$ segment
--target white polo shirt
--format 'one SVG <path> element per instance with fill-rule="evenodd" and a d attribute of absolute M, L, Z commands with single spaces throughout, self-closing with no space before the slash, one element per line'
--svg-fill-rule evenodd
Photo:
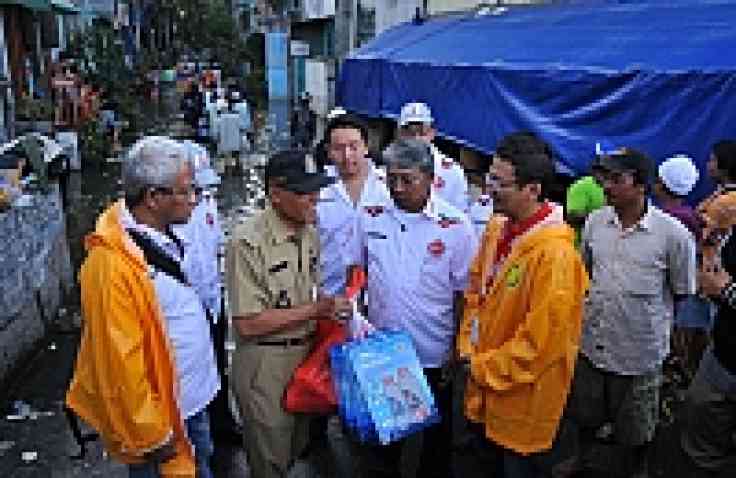
<path fill-rule="evenodd" d="M 435 163 L 434 167 L 435 173 L 435 180 L 433 184 L 433 192 L 438 196 L 463 213 L 467 213 L 468 209 L 468 184 L 462 167 L 451 158 L 445 155 L 435 146 L 431 145 Z"/>
<path fill-rule="evenodd" d="M 183 284 L 169 275 L 155 270 L 153 278 L 156 295 L 166 321 L 166 332 L 173 347 L 176 369 L 180 387 L 179 404 L 183 417 L 188 418 L 202 411 L 213 399 L 221 386 L 216 366 L 209 325 L 201 302 L 194 288 Z M 121 218 L 121 223 L 124 229 L 134 229 L 152 240 L 163 252 L 168 254 L 175 260 L 179 261 L 179 250 L 174 241 L 158 231 L 145 225 L 137 223 L 128 210 L 124 209 Z"/>
<path fill-rule="evenodd" d="M 321 190 L 317 210 L 317 225 L 320 242 L 321 291 L 326 295 L 334 295 L 342 293 L 345 287 L 347 267 L 352 264 L 350 260 L 350 249 L 354 237 L 356 222 L 360 214 L 365 208 L 373 206 L 387 206 L 391 201 L 388 190 L 381 180 L 375 167 L 371 165 L 357 205 L 353 203 L 342 180 L 338 179 L 335 183 Z"/>
<path fill-rule="evenodd" d="M 477 239 L 467 216 L 433 194 L 422 213 L 408 213 L 393 206 L 365 208 L 359 219 L 356 238 L 352 252 L 353 262 L 368 267 L 368 320 L 376 327 L 404 330 L 412 337 L 422 366 L 426 368 L 440 367 L 448 360 L 455 332 L 453 310 L 455 293 L 465 290 L 470 265 L 476 250 Z"/>
<path fill-rule="evenodd" d="M 216 200 L 210 191 L 205 191 L 201 200 L 193 210 L 187 224 L 174 226 L 174 231 L 185 247 L 185 252 L 182 267 L 192 285 L 197 292 L 203 304 L 210 311 L 212 318 L 216 320 L 220 311 L 221 291 L 222 286 L 221 277 L 218 265 L 218 256 L 220 247 L 224 242 L 224 237 L 219 220 Z"/>

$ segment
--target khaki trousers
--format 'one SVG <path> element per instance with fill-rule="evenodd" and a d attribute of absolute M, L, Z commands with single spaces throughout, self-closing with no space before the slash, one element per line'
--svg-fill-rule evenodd
<path fill-rule="evenodd" d="M 305 358 L 311 349 L 309 344 L 294 346 L 278 346 L 247 344 L 239 344 L 233 356 L 232 370 L 233 387 L 239 403 L 243 425 L 244 444 L 251 471 L 251 478 L 284 478 L 295 460 L 305 448 L 309 437 L 309 416 L 286 413 L 281 405 L 284 391 L 292 376 L 294 370 Z"/>

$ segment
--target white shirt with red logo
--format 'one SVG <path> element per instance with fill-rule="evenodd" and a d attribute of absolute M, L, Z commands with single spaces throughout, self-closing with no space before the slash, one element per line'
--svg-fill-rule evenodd
<path fill-rule="evenodd" d="M 356 221 L 361 212 L 372 206 L 382 206 L 391 203 L 390 195 L 386 185 L 381 180 L 377 169 L 372 164 L 356 206 L 353 202 L 338 175 L 338 181 L 320 191 L 319 201 L 316 208 L 317 216 L 317 225 L 320 241 L 320 290 L 326 295 L 335 295 L 343 293 L 345 288 L 347 267 L 351 264 L 349 260 L 349 252 L 354 238 Z"/>
<path fill-rule="evenodd" d="M 433 145 L 431 146 L 433 153 L 435 165 L 435 180 L 433 184 L 433 192 L 452 206 L 464 213 L 468 213 L 468 184 L 462 167 L 451 158 L 445 155 L 441 152 Z"/>
<path fill-rule="evenodd" d="M 422 213 L 407 213 L 392 205 L 365 207 L 356 226 L 356 238 L 352 250 L 353 262 L 366 267 L 368 272 L 368 319 L 375 327 L 403 330 L 412 337 L 422 366 L 426 368 L 441 367 L 449 357 L 455 331 L 453 312 L 454 293 L 463 291 L 467 284 L 469 268 L 476 250 L 477 239 L 468 217 L 442 199 L 433 195 Z"/>
<path fill-rule="evenodd" d="M 209 310 L 213 319 L 217 320 L 220 311 L 221 291 L 221 277 L 219 269 L 218 258 L 220 246 L 225 240 L 218 216 L 216 199 L 210 191 L 206 191 L 202 198 L 192 212 L 187 224 L 173 226 L 174 232 L 184 245 L 184 258 L 182 263 L 183 269 L 192 285 L 197 292 L 205 308 Z"/>

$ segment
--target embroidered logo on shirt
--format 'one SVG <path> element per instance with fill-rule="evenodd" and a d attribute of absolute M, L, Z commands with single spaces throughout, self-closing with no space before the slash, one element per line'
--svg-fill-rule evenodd
<path fill-rule="evenodd" d="M 442 240 L 436 239 L 428 244 L 427 249 L 430 254 L 434 257 L 440 257 L 444 254 L 445 250 L 445 245 Z"/>
<path fill-rule="evenodd" d="M 455 225 L 459 224 L 459 220 L 455 218 L 443 217 L 442 217 L 438 223 L 439 224 L 441 228 L 447 228 L 451 226 L 451 225 Z"/>
<path fill-rule="evenodd" d="M 441 189 L 445 186 L 445 182 L 444 179 L 439 176 L 437 176 L 434 181 L 433 186 L 437 189 Z"/>
<path fill-rule="evenodd" d="M 206 223 L 210 226 L 214 226 L 214 217 L 212 213 L 207 213 L 206 216 Z"/>
<path fill-rule="evenodd" d="M 506 275 L 506 284 L 508 288 L 514 288 L 520 284 L 522 276 L 522 270 L 521 266 L 517 265 L 512 265 L 509 269 Z"/>
<path fill-rule="evenodd" d="M 384 212 L 384 210 L 383 206 L 365 206 L 364 208 L 367 214 L 368 213 L 371 217 L 376 217 L 380 215 Z"/>

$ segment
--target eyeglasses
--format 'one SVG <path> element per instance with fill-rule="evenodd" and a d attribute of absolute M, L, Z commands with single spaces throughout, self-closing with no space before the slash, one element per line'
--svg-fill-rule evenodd
<path fill-rule="evenodd" d="M 387 184 L 390 188 L 394 188 L 400 185 L 404 187 L 413 186 L 418 184 L 421 182 L 421 178 L 417 176 L 402 175 L 392 174 L 388 173 L 386 177 Z"/>
<path fill-rule="evenodd" d="M 202 196 L 202 188 L 198 187 L 192 184 L 185 188 L 159 187 L 154 187 L 151 191 L 158 194 L 174 196 L 181 196 L 198 199 Z"/>

